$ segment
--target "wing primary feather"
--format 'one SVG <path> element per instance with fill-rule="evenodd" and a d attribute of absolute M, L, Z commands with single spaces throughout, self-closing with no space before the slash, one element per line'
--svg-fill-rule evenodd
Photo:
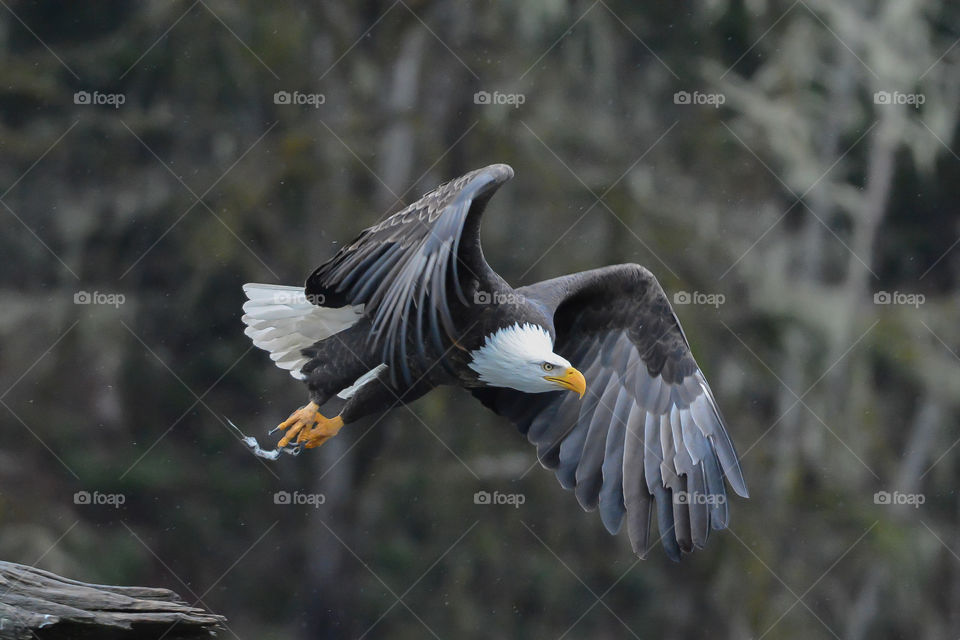
<path fill-rule="evenodd" d="M 399 355 L 405 382 L 410 382 L 411 377 L 409 369 L 409 360 L 407 356 L 408 334 L 410 315 L 409 310 L 413 303 L 414 295 L 413 289 L 417 287 L 417 282 L 412 280 L 408 284 L 404 294 L 402 310 L 399 317 L 400 325 L 393 337 L 394 342 L 399 340 Z"/>
<path fill-rule="evenodd" d="M 700 430 L 707 434 L 707 439 L 711 442 L 721 464 L 724 474 L 736 493 L 744 498 L 749 496 L 736 453 L 713 402 L 712 395 L 704 395 L 697 399 L 691 406 L 692 415 Z"/>
<path fill-rule="evenodd" d="M 679 416 L 684 444 L 688 453 L 694 464 L 698 464 L 709 454 L 709 446 L 704 436 L 697 426 L 692 416 L 690 407 L 679 410 Z"/>
<path fill-rule="evenodd" d="M 426 349 L 423 329 L 424 317 L 423 309 L 427 291 L 427 287 L 425 283 L 421 282 L 417 302 L 418 312 L 416 315 L 416 339 L 418 354 L 421 358 L 426 358 Z M 432 256 L 428 262 L 428 269 L 432 262 L 436 260 L 436 256 Z"/>
<path fill-rule="evenodd" d="M 442 353 L 444 350 L 442 339 L 439 329 L 439 323 L 437 315 L 437 311 L 435 305 L 430 305 L 429 312 L 429 323 L 431 343 L 438 353 Z"/>
<path fill-rule="evenodd" d="M 621 527 L 626 510 L 623 488 L 623 477 L 625 446 L 627 423 L 633 403 L 632 395 L 621 384 L 617 397 L 607 435 L 602 468 L 602 485 L 599 497 L 599 510 L 603 522 L 610 534 L 616 534 Z"/>
<path fill-rule="evenodd" d="M 354 282 L 365 278 L 368 271 L 378 265 L 385 255 L 390 252 L 394 246 L 384 243 L 358 253 L 350 262 L 352 264 L 340 264 L 331 274 L 331 278 L 338 281 L 336 291 L 347 291 L 353 288 Z"/>
<path fill-rule="evenodd" d="M 680 549 L 677 542 L 674 521 L 673 501 L 671 491 L 659 484 L 653 492 L 654 500 L 656 505 L 658 526 L 661 542 L 668 557 L 675 562 L 679 562 L 681 557 Z"/>
<path fill-rule="evenodd" d="M 592 511 L 597 507 L 602 480 L 601 470 L 605 452 L 607 435 L 610 431 L 614 408 L 620 388 L 619 378 L 612 370 L 598 403 L 589 422 L 589 427 L 575 475 L 577 499 L 585 510 Z"/>
<path fill-rule="evenodd" d="M 586 398 L 581 403 L 578 420 L 576 424 L 570 432 L 564 439 L 560 447 L 560 459 L 556 474 L 562 486 L 567 489 L 573 489 L 576 485 L 576 473 L 593 414 L 599 404 L 601 395 L 613 373 L 603 369 L 599 362 L 595 362 L 591 370 L 598 370 L 593 391 L 588 390 Z"/>
<path fill-rule="evenodd" d="M 643 430 L 646 413 L 635 401 L 631 401 L 625 430 L 622 469 L 623 498 L 626 511 L 627 532 L 634 552 L 643 557 L 648 551 L 649 540 L 650 496 L 644 481 L 644 453 Z"/>
<path fill-rule="evenodd" d="M 673 503 L 672 507 L 673 511 L 675 527 L 674 531 L 679 548 L 683 551 L 688 553 L 693 551 L 693 545 L 691 529 L 691 522 L 689 504 L 679 501 L 676 492 L 672 492 Z M 686 478 L 680 478 L 681 491 L 688 496 L 690 495 L 687 487 Z"/>
<path fill-rule="evenodd" d="M 351 289 L 350 294 L 354 299 L 361 302 L 365 302 L 379 282 L 380 276 L 394 267 L 401 258 L 403 253 L 394 245 L 387 251 L 384 254 L 376 264 L 375 270 L 370 274 L 358 280 L 356 285 L 360 289 Z"/>
<path fill-rule="evenodd" d="M 660 473 L 663 457 L 660 435 L 660 418 L 647 410 L 645 418 L 644 431 L 644 471 L 648 492 L 654 494 L 655 487 L 663 484 L 663 479 Z"/>
<path fill-rule="evenodd" d="M 728 509 L 727 498 L 720 466 L 715 453 L 711 448 L 710 455 L 703 460 L 703 468 L 707 492 L 712 498 L 710 505 L 711 515 L 711 525 L 713 529 L 725 529 L 728 524 Z"/>
<path fill-rule="evenodd" d="M 680 491 L 680 484 L 676 466 L 676 456 L 675 443 L 673 438 L 669 415 L 662 415 L 659 419 L 660 426 L 659 431 L 659 437 L 662 454 L 662 461 L 660 465 L 660 475 L 663 484 L 675 491 Z"/>
<path fill-rule="evenodd" d="M 450 268 L 452 272 L 455 292 L 461 304 L 466 306 L 470 304 L 465 295 L 462 288 L 461 283 L 458 264 L 460 261 L 459 254 L 459 250 L 462 234 L 456 234 L 451 252 L 452 258 L 450 261 Z M 475 277 L 476 274 L 471 274 Z"/>
<path fill-rule="evenodd" d="M 688 502 L 691 536 L 693 545 L 697 548 L 703 548 L 706 543 L 710 529 L 709 495 L 705 483 L 703 463 L 695 465 L 691 474 L 687 479 L 687 485 L 689 498 Z"/>
<path fill-rule="evenodd" d="M 670 417 L 670 429 L 674 450 L 674 467 L 678 475 L 689 475 L 693 469 L 694 463 L 689 454 L 683 436 L 680 415 L 681 411 L 675 406 L 671 408 Z"/>
<path fill-rule="evenodd" d="M 443 243 L 444 260 L 438 262 L 438 269 L 437 277 L 432 278 L 433 284 L 434 306 L 439 309 L 441 321 L 447 336 L 452 340 L 456 339 L 456 332 L 453 319 L 450 311 L 446 288 L 446 277 L 448 265 L 450 245 L 449 241 Z"/>

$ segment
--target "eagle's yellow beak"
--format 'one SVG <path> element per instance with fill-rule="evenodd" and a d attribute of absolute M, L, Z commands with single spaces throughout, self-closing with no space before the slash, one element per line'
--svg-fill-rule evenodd
<path fill-rule="evenodd" d="M 575 368 L 569 367 L 562 376 L 544 376 L 544 379 L 553 382 L 566 389 L 577 392 L 581 399 L 586 391 L 586 382 L 582 373 Z"/>

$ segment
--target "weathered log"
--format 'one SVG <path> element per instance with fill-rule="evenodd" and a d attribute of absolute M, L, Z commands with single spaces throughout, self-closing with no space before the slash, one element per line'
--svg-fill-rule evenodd
<path fill-rule="evenodd" d="M 167 640 L 194 639 L 215 637 L 217 629 L 222 629 L 226 618 L 186 604 L 175 592 L 164 588 L 130 587 L 89 584 L 62 577 L 46 571 L 18 564 L 0 561 L 0 639 L 9 640 L 33 639 L 48 640 L 71 639 L 148 640 L 163 637 Z"/>

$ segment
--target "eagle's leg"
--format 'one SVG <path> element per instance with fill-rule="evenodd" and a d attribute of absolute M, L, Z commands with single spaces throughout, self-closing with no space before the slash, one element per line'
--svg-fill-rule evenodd
<path fill-rule="evenodd" d="M 339 415 L 328 418 L 319 413 L 319 407 L 332 397 L 337 389 L 342 387 L 329 382 L 330 378 L 319 376 L 311 382 L 311 403 L 295 412 L 278 428 L 288 430 L 277 446 L 281 449 L 291 443 L 306 448 L 316 448 L 338 434 L 345 424 L 353 423 L 365 416 L 386 411 L 398 404 L 405 404 L 418 398 L 433 388 L 433 384 L 424 379 L 409 387 L 394 387 L 389 381 L 389 376 L 384 368 L 377 376 L 366 381 L 348 398 Z M 351 380 L 356 380 L 361 374 L 351 371 Z M 373 369 L 368 367 L 363 373 Z"/>

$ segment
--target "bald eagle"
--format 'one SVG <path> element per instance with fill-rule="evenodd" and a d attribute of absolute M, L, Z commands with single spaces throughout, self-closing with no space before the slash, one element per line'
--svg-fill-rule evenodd
<path fill-rule="evenodd" d="M 486 263 L 480 245 L 480 218 L 491 195 L 514 174 L 510 166 L 499 164 L 475 170 L 440 186 L 411 205 L 367 229 L 309 276 L 304 287 L 246 284 L 245 333 L 282 368 L 307 385 L 310 401 L 275 429 L 285 431 L 274 452 L 257 451 L 275 459 L 279 451 L 295 453 L 322 445 L 345 425 L 417 399 L 440 385 L 462 386 L 493 411 L 513 422 L 535 447 L 542 466 L 553 469 L 563 488 L 572 489 L 584 510 L 598 509 L 604 526 L 615 535 L 625 522 L 633 551 L 644 557 L 656 541 L 650 534 L 651 515 L 656 512 L 660 539 L 670 559 L 703 546 L 710 530 L 726 528 L 728 515 L 724 476 L 738 496 L 748 496 L 738 459 L 712 391 L 693 357 L 679 322 L 656 278 L 642 266 L 627 263 L 568 275 L 514 289 Z M 337 396 L 343 402 L 338 415 L 326 418 L 319 409 Z"/>

